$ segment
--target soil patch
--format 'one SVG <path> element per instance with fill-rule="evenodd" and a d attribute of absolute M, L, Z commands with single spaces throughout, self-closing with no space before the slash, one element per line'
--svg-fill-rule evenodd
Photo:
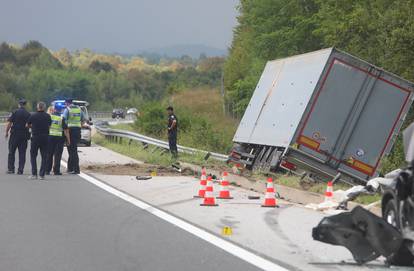
<path fill-rule="evenodd" d="M 154 173 L 158 176 L 191 176 L 195 174 L 192 169 L 186 168 L 182 168 L 181 173 L 171 166 L 167 167 L 157 165 L 147 164 L 134 164 L 126 164 L 120 165 L 116 164 L 112 165 L 90 165 L 82 167 L 82 171 L 98 173 L 106 175 L 117 175 L 140 176 L 146 176 L 150 175 Z"/>

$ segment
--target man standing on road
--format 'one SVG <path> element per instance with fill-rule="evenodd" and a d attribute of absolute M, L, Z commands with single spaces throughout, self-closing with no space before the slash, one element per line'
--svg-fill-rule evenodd
<path fill-rule="evenodd" d="M 177 134 L 178 122 L 177 118 L 174 113 L 173 107 L 169 106 L 167 109 L 168 117 L 168 134 L 169 148 L 172 155 L 174 159 L 176 159 L 178 155 L 177 144 Z"/>
<path fill-rule="evenodd" d="M 68 126 L 69 129 L 70 143 L 67 147 L 69 157 L 68 158 L 68 165 L 67 172 L 70 174 L 79 174 L 80 172 L 78 151 L 77 146 L 81 138 L 81 128 L 85 125 L 85 121 L 83 113 L 79 106 L 73 104 L 73 99 L 66 99 L 66 108 L 63 113 L 63 118 Z"/>
<path fill-rule="evenodd" d="M 48 149 L 46 171 L 46 175 L 50 175 L 53 166 L 53 171 L 54 175 L 62 175 L 61 170 L 60 172 L 61 159 L 64 147 L 65 139 L 66 139 L 67 146 L 70 146 L 70 140 L 68 127 L 65 121 L 62 117 L 62 113 L 64 106 L 60 104 L 56 103 L 54 107 L 51 110 L 51 118 L 52 122 L 49 130 Z"/>
<path fill-rule="evenodd" d="M 24 99 L 20 99 L 18 103 L 19 108 L 12 113 L 8 120 L 5 137 L 8 138 L 10 133 L 9 143 L 8 166 L 8 174 L 15 174 L 15 153 L 18 148 L 19 155 L 19 164 L 17 174 L 22 175 L 24 169 L 26 158 L 26 154 L 28 139 L 30 138 L 30 134 L 28 129 L 26 126 L 28 120 L 31 114 L 25 109 L 26 102 Z"/>
<path fill-rule="evenodd" d="M 40 149 L 41 156 L 41 164 L 39 172 L 39 177 L 42 181 L 45 175 L 46 169 L 47 151 L 49 131 L 49 127 L 51 126 L 51 119 L 50 115 L 45 112 L 46 108 L 46 104 L 43 102 L 39 102 L 37 106 L 37 112 L 31 115 L 27 123 L 28 127 L 32 129 L 32 134 L 30 154 L 31 159 L 32 171 L 32 176 L 29 178 L 33 180 L 37 179 L 38 175 L 37 166 L 37 156 Z"/>

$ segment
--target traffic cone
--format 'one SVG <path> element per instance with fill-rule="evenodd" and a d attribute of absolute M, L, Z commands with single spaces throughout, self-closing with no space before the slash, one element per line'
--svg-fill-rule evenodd
<path fill-rule="evenodd" d="M 206 185 L 207 185 L 206 171 L 204 167 L 202 168 L 202 172 L 200 180 L 200 187 L 198 193 L 198 195 L 195 195 L 194 198 L 203 198 L 205 194 Z"/>
<path fill-rule="evenodd" d="M 218 195 L 217 199 L 232 199 L 234 198 L 230 196 L 230 192 L 228 188 L 229 184 L 228 178 L 228 174 L 225 170 L 225 172 L 223 172 L 222 179 L 220 183 L 221 184 L 219 196 Z"/>
<path fill-rule="evenodd" d="M 327 186 L 325 194 L 325 202 L 329 202 L 332 201 L 333 197 L 333 182 L 331 181 L 330 180 L 327 184 Z"/>
<path fill-rule="evenodd" d="M 272 178 L 268 178 L 267 181 L 267 185 L 266 190 L 264 204 L 263 203 L 262 207 L 277 207 L 276 199 L 275 196 L 275 192 Z"/>
<path fill-rule="evenodd" d="M 208 176 L 206 188 L 204 198 L 204 200 L 202 204 L 199 205 L 204 206 L 217 206 L 219 205 L 215 203 L 215 200 L 213 192 L 213 184 L 212 177 L 210 176 Z"/>

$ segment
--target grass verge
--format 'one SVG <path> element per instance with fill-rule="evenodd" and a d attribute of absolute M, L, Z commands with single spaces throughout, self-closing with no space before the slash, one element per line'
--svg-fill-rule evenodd
<path fill-rule="evenodd" d="M 149 145 L 145 148 L 141 143 L 134 141 L 129 142 L 128 140 L 124 140 L 118 143 L 109 141 L 103 136 L 99 134 L 95 134 L 91 140 L 96 144 L 107 148 L 124 155 L 146 163 L 153 164 L 157 164 L 163 166 L 169 166 L 176 161 L 171 157 L 169 152 L 163 149 L 153 146 Z M 179 161 L 193 164 L 201 166 L 205 166 L 210 168 L 225 167 L 229 167 L 223 162 L 212 160 L 204 160 L 205 154 L 202 153 L 194 154 L 195 155 L 179 153 Z"/>
<path fill-rule="evenodd" d="M 118 143 L 109 141 L 103 136 L 99 134 L 95 134 L 92 139 L 95 144 L 102 146 L 124 155 L 143 162 L 167 167 L 171 165 L 174 161 L 169 153 L 163 149 L 157 148 L 153 146 L 144 147 L 143 145 L 135 141 L 124 140 Z M 284 174 L 278 173 L 280 174 L 271 174 L 276 178 L 276 183 L 285 186 L 316 193 L 323 194 L 326 188 L 326 184 L 322 183 L 307 183 L 301 182 L 299 177 L 294 175 Z M 179 161 L 189 163 L 214 169 L 224 170 L 225 169 L 230 170 L 229 166 L 226 163 L 214 160 L 204 160 L 204 154 L 199 154 L 193 155 L 180 153 Z M 355 202 L 366 205 L 377 201 L 381 199 L 381 195 L 376 194 L 374 195 L 367 195 L 361 196 L 355 200 Z M 248 178 L 255 180 L 265 180 L 268 174 L 260 173 L 254 173 Z M 335 190 L 346 190 L 350 188 L 350 185 L 339 183 L 335 185 Z M 122 129 L 119 125 L 116 129 Z"/>

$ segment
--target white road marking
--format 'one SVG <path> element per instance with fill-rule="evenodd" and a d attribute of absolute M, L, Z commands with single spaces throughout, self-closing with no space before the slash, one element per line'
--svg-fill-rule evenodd
<path fill-rule="evenodd" d="M 114 188 L 90 176 L 80 172 L 78 176 L 108 192 L 138 207 L 143 210 L 192 234 L 206 241 L 243 260 L 263 270 L 284 271 L 288 271 L 288 269 L 261 257 L 249 251 L 206 231 L 165 212 L 140 200 Z M 61 163 L 63 167 L 67 168 L 67 163 L 63 160 Z"/>

